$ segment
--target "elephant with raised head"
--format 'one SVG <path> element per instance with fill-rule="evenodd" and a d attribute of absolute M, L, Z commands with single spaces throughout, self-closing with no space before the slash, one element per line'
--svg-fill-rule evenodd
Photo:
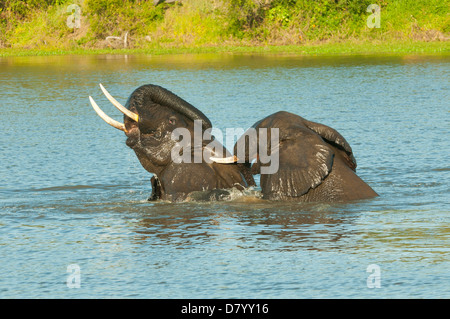
<path fill-rule="evenodd" d="M 173 93 L 159 86 L 149 84 L 137 88 L 129 97 L 124 107 L 107 92 L 104 87 L 100 84 L 101 89 L 106 96 L 124 115 L 124 124 L 116 121 L 107 116 L 89 96 L 91 104 L 100 117 L 112 126 L 125 132 L 127 137 L 126 144 L 134 151 L 143 167 L 152 174 L 152 193 L 149 200 L 157 200 L 180 201 L 192 199 L 208 200 L 226 198 L 228 193 L 225 189 L 236 188 L 241 190 L 254 184 L 253 176 L 243 164 L 239 164 L 234 156 L 226 156 L 227 152 L 223 145 L 216 141 L 214 137 L 204 133 L 212 128 L 210 120 L 199 110 Z M 174 137 L 174 133 L 182 131 L 188 134 L 182 135 L 185 148 L 177 148 L 178 143 Z M 200 142 L 193 140 L 198 132 L 202 138 Z"/>
<path fill-rule="evenodd" d="M 325 125 L 309 121 L 297 115 L 288 112 L 280 111 L 269 116 L 255 123 L 237 142 L 235 146 L 235 154 L 239 154 L 238 146 L 246 145 L 244 150 L 245 166 L 250 167 L 253 174 L 260 174 L 260 185 L 264 199 L 275 200 L 294 200 L 308 202 L 331 202 L 364 199 L 378 196 L 374 190 L 355 174 L 356 162 L 351 147 L 341 134 L 334 129 Z M 260 149 L 256 147 L 251 148 L 252 141 L 243 144 L 243 139 L 251 137 L 249 130 L 255 131 L 253 145 L 260 145 L 261 139 L 267 139 L 267 149 L 273 150 L 272 158 L 278 159 L 276 172 L 263 173 L 263 169 L 272 163 L 264 163 L 261 159 Z M 277 129 L 277 145 L 271 145 L 271 129 Z M 266 129 L 267 133 L 264 137 L 260 136 L 261 129 Z"/>

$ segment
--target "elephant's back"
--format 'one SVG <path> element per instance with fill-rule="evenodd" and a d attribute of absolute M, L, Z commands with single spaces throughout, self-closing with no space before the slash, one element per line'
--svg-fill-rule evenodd
<path fill-rule="evenodd" d="M 302 201 L 338 202 L 372 198 L 379 195 L 367 184 L 363 180 L 357 176 L 355 172 L 351 169 L 338 156 L 334 162 L 330 173 L 318 187 L 311 189 L 302 197 Z"/>

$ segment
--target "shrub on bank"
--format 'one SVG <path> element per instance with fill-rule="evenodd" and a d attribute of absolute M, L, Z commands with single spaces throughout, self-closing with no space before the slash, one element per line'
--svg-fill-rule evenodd
<path fill-rule="evenodd" d="M 224 44 L 239 45 L 283 44 L 290 45 L 307 44 L 324 42 L 413 40 L 428 41 L 447 41 L 450 28 L 448 10 L 450 0 L 305 0 L 182 0 L 169 4 L 163 2 L 155 6 L 154 0 L 6 0 L 0 2 L 0 47 L 27 48 L 60 48 L 65 49 L 114 47 L 115 42 L 107 39 L 119 39 L 115 47 L 122 47 L 124 42 L 134 48 L 192 46 L 215 46 Z M 380 6 L 381 28 L 368 28 L 367 19 L 371 13 L 366 10 L 373 1 Z M 80 27 L 69 27 L 67 20 L 76 13 L 68 9 L 72 3 L 80 7 Z"/>

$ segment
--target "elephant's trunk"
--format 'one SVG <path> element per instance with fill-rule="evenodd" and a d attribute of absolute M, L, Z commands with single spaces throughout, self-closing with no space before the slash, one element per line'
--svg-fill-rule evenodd
<path fill-rule="evenodd" d="M 243 175 L 248 187 L 255 186 L 256 186 L 251 170 L 251 164 L 249 163 L 240 163 L 236 164 L 238 165 L 240 171 Z"/>
<path fill-rule="evenodd" d="M 129 109 L 138 105 L 142 106 L 150 102 L 152 102 L 164 106 L 166 106 L 184 115 L 188 118 L 194 121 L 197 120 L 201 120 L 202 122 L 203 129 L 207 129 L 212 127 L 210 120 L 199 110 L 189 103 L 168 90 L 162 87 L 156 85 L 148 84 L 149 85 L 144 85 L 138 88 L 133 92 L 128 100 L 126 105 Z"/>

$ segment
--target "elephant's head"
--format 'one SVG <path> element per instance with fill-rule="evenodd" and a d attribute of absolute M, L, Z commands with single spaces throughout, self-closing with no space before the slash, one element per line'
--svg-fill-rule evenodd
<path fill-rule="evenodd" d="M 272 199 L 293 199 L 307 201 L 328 201 L 366 198 L 376 196 L 376 193 L 355 174 L 356 164 L 352 149 L 349 144 L 339 132 L 328 126 L 318 123 L 309 121 L 295 114 L 281 111 L 268 116 L 254 124 L 238 141 L 235 146 L 235 154 L 239 154 L 239 143 L 249 136 L 250 138 L 249 146 L 258 144 L 258 148 L 254 147 L 244 148 L 243 156 L 237 155 L 249 165 L 254 161 L 251 170 L 253 174 L 262 174 L 260 179 L 263 198 Z M 278 170 L 272 173 L 266 173 L 261 169 L 266 168 L 268 164 L 262 161 L 261 146 L 261 140 L 266 142 L 273 150 L 271 155 L 278 160 Z M 261 136 L 260 131 L 278 129 L 278 140 L 273 148 L 274 141 L 267 138 L 271 133 Z M 248 132 L 256 132 L 253 136 Z"/>
<path fill-rule="evenodd" d="M 108 93 L 104 87 L 100 84 L 101 89 L 111 103 L 124 113 L 124 124 L 120 123 L 110 118 L 102 111 L 90 96 L 91 104 L 101 118 L 111 125 L 125 132 L 127 138 L 126 145 L 133 149 L 144 168 L 149 172 L 157 174 L 172 161 L 172 151 L 177 143 L 172 134 L 175 129 L 183 128 L 189 131 L 190 138 L 194 139 L 194 121 L 200 121 L 202 126 L 202 138 L 204 130 L 212 128 L 210 120 L 199 110 L 192 105 L 163 87 L 149 84 L 137 88 L 129 97 L 124 107 Z M 226 163 L 235 161 L 234 157 L 216 159 L 217 162 Z M 213 137 L 209 140 L 202 140 L 202 149 L 212 142 Z M 194 145 L 193 139 L 189 144 Z M 211 150 L 213 156 L 215 151 Z"/>

